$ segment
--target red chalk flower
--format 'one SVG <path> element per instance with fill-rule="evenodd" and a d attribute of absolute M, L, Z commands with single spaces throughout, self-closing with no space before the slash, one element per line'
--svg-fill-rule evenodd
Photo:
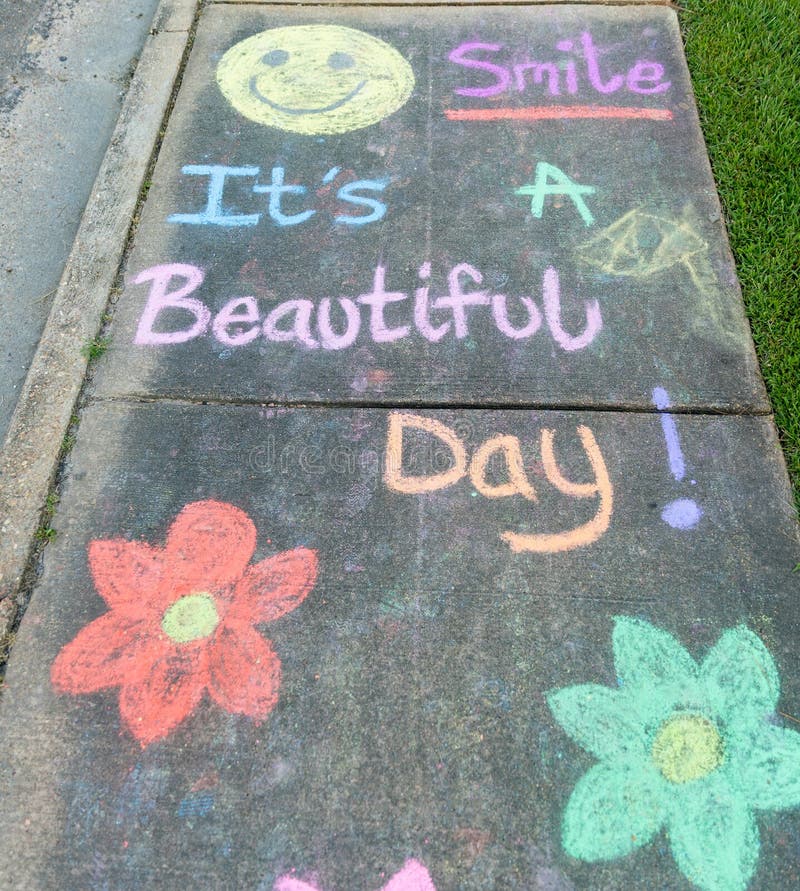
<path fill-rule="evenodd" d="M 89 563 L 96 586 L 111 610 L 89 624 L 60 652 L 51 669 L 51 681 L 60 692 L 79 694 L 120 686 L 120 712 L 124 723 L 144 747 L 166 736 L 195 710 L 205 691 L 225 710 L 263 720 L 277 703 L 281 671 L 280 661 L 269 642 L 253 628 L 257 624 L 269 622 L 296 608 L 314 586 L 317 575 L 317 552 L 299 547 L 248 566 L 256 545 L 256 527 L 244 512 L 229 504 L 203 500 L 185 506 L 170 527 L 164 548 L 120 539 L 93 541 L 89 547 Z"/>

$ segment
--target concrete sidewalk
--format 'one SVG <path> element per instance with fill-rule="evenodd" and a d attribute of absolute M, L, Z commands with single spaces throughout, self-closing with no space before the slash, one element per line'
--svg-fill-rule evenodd
<path fill-rule="evenodd" d="M 101 209 L 117 194 L 107 258 L 99 256 L 102 216 L 85 218 L 60 303 L 92 283 L 82 319 L 105 312 L 108 347 L 92 366 L 61 467 L 54 529 L 8 664 L 0 716 L 2 877 L 13 888 L 257 888 L 269 891 L 484 891 L 488 889 L 769 889 L 797 884 L 800 784 L 796 594 L 800 543 L 788 482 L 752 346 L 691 91 L 674 11 L 659 4 L 326 6 L 210 2 L 193 21 L 187 3 L 146 46 L 132 96 L 163 81 L 148 111 L 131 99 L 94 200 Z M 181 78 L 129 243 L 125 241 L 141 181 L 125 182 L 117 150 L 138 158 L 155 143 L 174 79 Z M 83 368 L 63 366 L 64 403 L 50 421 L 63 435 Z M 6 457 L 0 499 L 23 514 Z M 3 576 L 7 598 L 25 590 L 15 567 Z"/>

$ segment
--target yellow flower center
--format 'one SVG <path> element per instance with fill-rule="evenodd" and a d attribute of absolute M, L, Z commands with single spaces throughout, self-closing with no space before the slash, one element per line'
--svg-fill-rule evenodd
<path fill-rule="evenodd" d="M 165 612 L 161 621 L 161 626 L 164 632 L 174 641 L 178 643 L 184 643 L 206 637 L 212 634 L 219 622 L 219 617 L 215 602 L 212 596 L 204 592 L 200 592 L 182 597 L 170 606 Z"/>
<path fill-rule="evenodd" d="M 666 720 L 658 730 L 652 748 L 652 758 L 662 775 L 669 781 L 676 784 L 681 784 L 696 780 L 708 775 L 719 767 L 724 758 L 724 742 L 716 726 L 710 721 L 700 715 L 692 714 L 678 714 Z"/>

